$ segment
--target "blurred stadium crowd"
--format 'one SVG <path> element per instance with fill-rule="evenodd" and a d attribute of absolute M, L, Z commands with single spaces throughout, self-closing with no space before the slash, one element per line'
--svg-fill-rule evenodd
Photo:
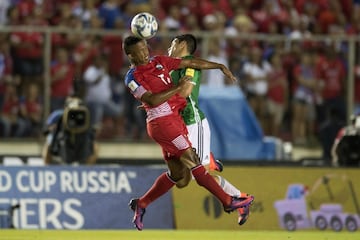
<path fill-rule="evenodd" d="M 338 36 L 357 36 L 360 32 L 360 0 L 205 0 L 197 1 L 173 0 L 0 0 L 0 26 L 53 27 L 60 30 L 78 30 L 93 29 L 128 30 L 132 16 L 139 12 L 146 11 L 153 13 L 159 19 L 161 36 L 168 34 L 189 31 L 211 33 L 205 53 L 200 46 L 197 53 L 209 60 L 220 62 L 228 66 L 239 79 L 239 83 L 266 134 L 280 137 L 300 145 L 314 145 L 323 126 L 346 125 L 347 115 L 345 102 L 347 77 L 350 73 L 355 75 L 354 105 L 360 104 L 360 70 L 358 44 L 354 72 L 348 73 L 348 42 L 330 40 Z M 75 94 L 83 98 L 90 109 L 93 124 L 100 128 L 99 138 L 110 139 L 146 140 L 144 113 L 136 108 L 137 104 L 124 88 L 122 77 L 129 66 L 122 52 L 122 35 L 96 35 L 56 31 L 51 34 L 51 92 L 50 107 L 52 111 L 63 107 L 66 97 Z M 23 32 L 0 32 L 0 136 L 5 137 L 40 137 L 44 119 L 44 70 L 44 36 L 42 32 L 31 31 Z M 152 54 L 165 54 L 172 38 L 159 36 L 150 40 Z M 215 71 L 206 71 L 203 83 L 217 87 L 224 87 L 230 83 Z M 280 41 L 263 38 L 259 40 L 243 38 L 251 33 L 281 35 L 285 39 Z M 314 41 L 310 36 L 331 36 L 327 41 Z M 200 33 L 199 38 L 200 45 L 206 44 Z"/>

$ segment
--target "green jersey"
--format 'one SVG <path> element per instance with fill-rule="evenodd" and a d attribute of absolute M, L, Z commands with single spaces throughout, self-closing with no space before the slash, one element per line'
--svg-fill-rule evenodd
<path fill-rule="evenodd" d="M 200 87 L 201 75 L 201 70 L 189 68 L 185 68 L 187 69 L 180 69 L 173 71 L 172 71 L 171 75 L 172 79 L 175 84 L 178 84 L 180 78 L 186 75 L 192 77 L 192 80 L 195 84 L 190 95 L 187 98 L 187 104 L 183 111 L 182 112 L 182 117 L 186 125 L 190 125 L 199 122 L 205 118 L 205 116 L 203 112 L 199 109 L 199 105 L 198 100 Z M 194 56 L 190 55 L 182 58 L 186 59 L 190 59 Z"/>

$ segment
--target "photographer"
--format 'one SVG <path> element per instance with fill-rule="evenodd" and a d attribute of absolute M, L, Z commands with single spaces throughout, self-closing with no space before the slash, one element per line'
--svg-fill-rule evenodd
<path fill-rule="evenodd" d="M 360 115 L 351 115 L 351 124 L 347 126 L 340 129 L 332 147 L 331 154 L 332 152 L 332 165 L 335 166 L 359 167 L 360 165 Z"/>
<path fill-rule="evenodd" d="M 65 106 L 63 110 L 57 110 L 50 114 L 47 120 L 45 133 L 46 137 L 46 140 L 43 151 L 43 158 L 46 165 L 55 164 L 72 164 L 76 163 L 81 164 L 89 164 L 87 165 L 95 164 L 98 156 L 98 145 L 95 140 L 95 129 L 90 126 L 90 116 L 87 108 L 78 97 L 69 97 L 66 101 Z"/>

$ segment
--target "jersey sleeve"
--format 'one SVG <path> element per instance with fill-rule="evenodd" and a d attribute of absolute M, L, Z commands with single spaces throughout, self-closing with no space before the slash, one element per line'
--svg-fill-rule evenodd
<path fill-rule="evenodd" d="M 57 123 L 58 121 L 62 116 L 64 111 L 61 109 L 57 110 L 56 110 L 51 113 L 46 120 L 46 126 L 49 126 Z"/>
<path fill-rule="evenodd" d="M 125 84 L 133 95 L 138 99 L 141 99 L 142 95 L 147 91 L 144 86 L 142 86 L 140 82 L 135 79 L 134 73 L 134 69 L 130 69 L 126 75 L 125 78 Z"/>

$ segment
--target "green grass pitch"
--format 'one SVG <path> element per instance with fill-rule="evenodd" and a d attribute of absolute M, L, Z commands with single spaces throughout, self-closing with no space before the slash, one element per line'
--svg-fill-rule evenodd
<path fill-rule="evenodd" d="M 193 239 L 206 240 L 233 240 L 238 239 L 261 240 L 340 240 L 360 240 L 360 231 L 355 232 L 309 231 L 298 231 L 294 232 L 280 231 L 236 231 L 184 230 L 148 230 L 144 229 L 143 231 L 131 230 L 82 230 L 84 231 L 72 230 L 0 230 L 0 240 L 62 240 L 66 239 L 73 240 L 189 240 Z"/>

